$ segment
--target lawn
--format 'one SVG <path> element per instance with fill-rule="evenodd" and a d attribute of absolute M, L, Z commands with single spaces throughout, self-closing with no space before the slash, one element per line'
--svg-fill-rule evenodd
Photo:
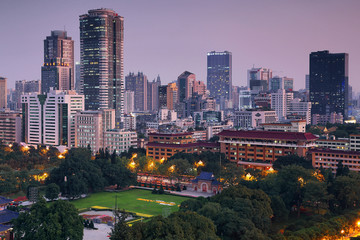
<path fill-rule="evenodd" d="M 178 210 L 178 205 L 189 198 L 185 197 L 170 195 L 160 194 L 153 194 L 148 190 L 135 189 L 117 193 L 113 192 L 108 192 L 94 193 L 87 197 L 82 199 L 71 201 L 77 209 L 91 208 L 89 207 L 97 206 L 114 209 L 115 205 L 116 195 L 117 197 L 117 207 L 120 209 L 125 209 L 126 211 L 149 215 L 156 215 L 167 214 Z"/>

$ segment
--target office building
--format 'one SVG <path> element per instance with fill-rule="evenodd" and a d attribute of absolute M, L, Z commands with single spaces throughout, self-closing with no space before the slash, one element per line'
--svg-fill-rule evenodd
<path fill-rule="evenodd" d="M 237 111 L 233 113 L 232 119 L 235 128 L 250 129 L 254 129 L 260 127 L 261 124 L 266 123 L 273 123 L 278 121 L 278 118 L 275 111 L 250 110 L 246 110 L 248 111 Z"/>
<path fill-rule="evenodd" d="M 110 109 L 115 109 L 116 115 L 117 127 L 120 125 L 121 118 L 124 113 L 124 90 L 123 55 L 124 33 L 124 18 L 120 16 L 113 10 L 103 9 L 88 10 L 88 13 L 80 16 L 80 52 L 81 76 L 80 81 L 82 84 L 80 93 L 83 93 L 85 97 L 85 106 L 86 110 L 97 110 L 101 108 Z"/>
<path fill-rule="evenodd" d="M 253 68 L 249 70 L 248 71 L 248 78 L 247 76 L 248 81 L 248 85 L 250 89 L 250 90 L 261 91 L 268 91 L 269 87 L 269 81 L 272 77 L 272 70 L 265 68 Z"/>
<path fill-rule="evenodd" d="M 294 87 L 294 82 L 293 78 L 283 77 L 284 81 L 284 89 L 287 91 L 293 91 Z"/>
<path fill-rule="evenodd" d="M 183 102 L 184 100 L 188 99 L 192 96 L 193 92 L 193 89 L 194 81 L 196 81 L 196 75 L 190 72 L 186 71 L 179 75 L 179 76 L 177 80 L 178 96 L 178 100 L 179 102 Z"/>
<path fill-rule="evenodd" d="M 115 128 L 115 109 L 102 109 L 95 111 L 90 110 L 78 112 L 75 116 L 75 126 L 76 132 L 75 147 L 83 147 L 85 148 L 90 147 L 94 155 L 100 148 L 104 148 L 104 135 L 107 130 Z"/>
<path fill-rule="evenodd" d="M 169 83 L 167 86 L 167 109 L 172 110 L 174 110 L 176 105 L 178 102 L 178 88 L 175 82 L 173 83 Z"/>
<path fill-rule="evenodd" d="M 147 91 L 147 108 L 149 111 L 153 111 L 158 110 L 159 106 L 159 88 L 161 84 L 160 76 L 159 75 L 155 81 L 155 78 L 152 82 L 148 82 Z"/>
<path fill-rule="evenodd" d="M 310 53 L 310 71 L 309 75 L 310 87 L 310 100 L 312 103 L 312 114 L 328 115 L 334 112 L 338 114 L 341 113 L 346 120 L 348 116 L 348 77 L 349 55 L 346 53 L 329 53 L 329 51 L 319 51 Z"/>
<path fill-rule="evenodd" d="M 80 62 L 76 62 L 75 65 L 75 89 L 79 94 L 82 90 L 83 86 L 83 82 L 81 82 L 81 66 Z"/>
<path fill-rule="evenodd" d="M 240 90 L 238 96 L 239 94 L 238 102 L 239 110 L 243 110 L 250 109 L 253 107 L 252 102 L 252 95 L 250 90 Z"/>
<path fill-rule="evenodd" d="M 24 136 L 23 142 L 30 144 L 41 144 L 55 146 L 64 145 L 70 148 L 75 146 L 75 116 L 78 111 L 84 111 L 84 95 L 78 95 L 75 90 L 62 91 L 60 90 L 51 90 L 46 95 L 31 93 L 22 95 L 22 129 Z"/>
<path fill-rule="evenodd" d="M 288 107 L 290 102 L 293 98 L 293 93 L 291 92 L 286 92 L 285 89 L 279 89 L 276 93 L 272 93 L 271 96 L 271 108 L 275 110 L 279 120 L 281 121 L 286 119 Z"/>
<path fill-rule="evenodd" d="M 2 109 L 1 111 L 0 109 L 0 141 L 5 144 L 13 144 L 14 142 L 19 143 L 20 143 L 21 139 L 21 114 L 20 112 L 10 111 L 6 109 Z"/>
<path fill-rule="evenodd" d="M 296 98 L 291 100 L 287 104 L 287 111 L 286 118 L 289 119 L 302 119 L 306 121 L 306 124 L 311 124 L 311 102 L 304 102 L 299 99 L 300 98 Z"/>
<path fill-rule="evenodd" d="M 167 108 L 167 87 L 169 86 L 165 85 L 162 85 L 158 87 L 158 97 L 159 109 L 163 108 Z"/>
<path fill-rule="evenodd" d="M 51 36 L 47 36 L 44 42 L 44 63 L 41 70 L 41 93 L 47 93 L 50 89 L 57 90 L 74 90 L 74 42 L 71 38 L 67 36 L 67 31 L 61 31 L 57 30 L 55 31 L 51 31 Z"/>
<path fill-rule="evenodd" d="M 8 108 L 7 107 L 7 78 L 1 77 L 0 78 L 0 109 Z"/>
<path fill-rule="evenodd" d="M 212 51 L 212 52 L 207 53 L 207 87 L 210 92 L 210 97 L 214 98 L 219 105 L 222 98 L 222 101 L 231 100 L 232 96 L 232 53 L 227 51 L 221 52 Z"/>
<path fill-rule="evenodd" d="M 118 155 L 119 154 L 123 152 L 127 152 L 131 147 L 136 149 L 137 145 L 137 133 L 134 131 L 129 131 L 117 129 L 110 129 L 105 132 L 104 137 L 104 149 L 108 149 L 111 153 L 115 151 Z"/>
<path fill-rule="evenodd" d="M 134 91 L 130 91 L 126 90 L 124 96 L 125 94 L 124 101 L 124 112 L 125 114 L 129 114 L 133 112 L 134 112 L 134 106 L 135 98 Z"/>
<path fill-rule="evenodd" d="M 21 101 L 21 95 L 34 92 L 40 94 L 41 90 L 41 81 L 39 80 L 26 81 L 26 80 L 15 81 L 15 92 L 14 99 L 13 99 L 16 103 L 16 109 L 19 110 L 20 110 L 22 106 Z"/>
<path fill-rule="evenodd" d="M 148 89 L 148 82 L 146 74 L 145 76 L 141 71 L 136 74 L 130 72 L 125 78 L 126 86 L 126 91 L 133 91 L 134 93 L 134 107 L 135 111 L 146 111 L 147 109 L 147 104 L 148 98 L 147 96 L 148 92 L 147 87 Z"/>

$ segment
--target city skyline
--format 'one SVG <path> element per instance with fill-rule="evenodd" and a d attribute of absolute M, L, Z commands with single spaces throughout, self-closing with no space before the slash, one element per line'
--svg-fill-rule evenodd
<path fill-rule="evenodd" d="M 304 1 L 300 2 L 278 1 L 271 3 L 264 1 L 249 2 L 241 1 L 228 1 L 224 4 L 216 1 L 193 1 L 169 2 L 161 0 L 149 2 L 144 1 L 132 2 L 108 1 L 100 5 L 95 1 L 86 1 L 71 2 L 71 9 L 68 4 L 41 1 L 35 3 L 3 1 L 0 5 L 0 20 L 6 23 L 15 9 L 17 14 L 11 23 L 0 26 L 0 31 L 8 37 L 2 39 L 0 50 L 0 76 L 8 78 L 8 87 L 14 87 L 16 80 L 32 80 L 41 78 L 40 66 L 43 60 L 43 40 L 51 30 L 66 30 L 75 42 L 75 62 L 80 60 L 80 47 L 79 16 L 89 10 L 103 7 L 112 9 L 125 18 L 124 63 L 124 73 L 142 71 L 152 80 L 159 74 L 164 84 L 176 80 L 177 76 L 185 70 L 195 73 L 198 80 L 206 82 L 206 53 L 212 51 L 230 51 L 233 55 L 233 85 L 242 86 L 246 85 L 246 71 L 254 66 L 269 68 L 277 75 L 294 78 L 295 89 L 305 88 L 305 76 L 309 71 L 309 54 L 315 51 L 328 50 L 334 53 L 349 53 L 349 83 L 355 91 L 360 91 L 360 83 L 356 78 L 356 66 L 360 64 L 360 36 L 356 32 L 356 27 L 360 22 L 356 12 L 360 5 L 358 1 Z M 27 40 L 25 45 L 22 40 L 25 34 Z M 56 14 L 49 9 L 57 9 Z"/>

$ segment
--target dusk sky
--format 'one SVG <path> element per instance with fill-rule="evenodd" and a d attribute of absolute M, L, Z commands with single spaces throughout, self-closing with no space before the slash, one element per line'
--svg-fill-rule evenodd
<path fill-rule="evenodd" d="M 185 70 L 195 73 L 198 80 L 203 80 L 206 84 L 206 53 L 213 50 L 220 51 L 229 50 L 233 56 L 233 85 L 246 85 L 247 70 L 253 66 L 271 68 L 274 75 L 294 77 L 295 89 L 304 88 L 305 76 L 309 68 L 309 52 L 323 50 L 349 53 L 349 83 L 356 91 L 360 91 L 360 84 L 358 71 L 360 64 L 360 0 L 262 0 L 113 0 L 78 0 L 74 1 L 66 0 L 61 1 L 39 0 L 0 0 L 0 76 L 8 77 L 8 87 L 13 87 L 16 80 L 27 80 L 40 79 L 43 60 L 43 40 L 50 34 L 51 30 L 67 30 L 69 36 L 75 40 L 75 60 L 80 61 L 79 30 L 79 15 L 87 13 L 88 9 L 103 8 L 111 8 L 124 18 L 125 35 L 124 48 L 124 62 L 125 76 L 130 71 L 143 71 L 150 81 L 159 74 L 163 84 L 173 81 Z"/>

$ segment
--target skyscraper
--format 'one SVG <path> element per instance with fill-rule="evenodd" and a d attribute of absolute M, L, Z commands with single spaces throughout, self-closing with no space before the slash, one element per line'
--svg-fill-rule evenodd
<path fill-rule="evenodd" d="M 346 53 L 329 53 L 329 51 L 319 51 L 310 53 L 310 71 L 309 75 L 310 95 L 310 100 L 312 103 L 312 114 L 329 115 L 334 112 L 337 113 L 341 113 L 344 117 L 345 120 L 348 115 L 348 69 L 349 55 Z"/>
<path fill-rule="evenodd" d="M 178 96 L 178 98 L 179 102 L 183 102 L 184 100 L 189 99 L 192 95 L 193 91 L 193 87 L 194 81 L 196 81 L 196 75 L 188 71 L 184 71 L 181 75 L 180 74 L 177 80 Z"/>
<path fill-rule="evenodd" d="M 160 76 L 158 74 L 158 77 L 151 82 L 148 82 L 148 84 L 147 91 L 148 89 L 147 98 L 147 108 L 149 111 L 158 110 L 159 106 L 159 101 L 158 103 L 159 97 L 159 87 L 161 84 Z"/>
<path fill-rule="evenodd" d="M 248 71 L 248 86 L 249 86 L 251 90 L 263 91 L 267 91 L 269 86 L 269 81 L 272 77 L 272 70 L 265 68 L 253 68 L 249 70 Z"/>
<path fill-rule="evenodd" d="M 123 62 L 124 19 L 111 9 L 101 9 L 89 10 L 88 13 L 80 16 L 80 50 L 81 76 L 80 81 L 82 84 L 80 93 L 85 94 L 85 108 L 88 110 L 96 110 L 100 108 L 108 108 L 116 110 L 117 127 L 124 112 L 124 85 Z"/>
<path fill-rule="evenodd" d="M 159 109 L 163 108 L 167 108 L 167 90 L 168 86 L 166 85 L 162 85 L 158 87 L 158 97 Z"/>
<path fill-rule="evenodd" d="M 70 90 L 74 89 L 74 42 L 71 38 L 67 36 L 67 31 L 61 31 L 57 30 L 55 31 L 51 31 L 51 36 L 46 37 L 44 41 L 44 63 L 42 67 L 41 76 L 42 79 L 41 84 L 41 92 L 44 93 L 48 92 L 51 87 L 55 90 Z"/>
<path fill-rule="evenodd" d="M 1 77 L 0 78 L 0 109 L 7 108 L 7 78 Z"/>
<path fill-rule="evenodd" d="M 217 103 L 220 103 L 220 100 L 223 96 L 224 100 L 232 100 L 232 53 L 227 51 L 221 52 L 217 52 L 213 51 L 208 53 L 207 54 L 207 87 L 210 92 L 210 96 L 216 99 Z"/>
<path fill-rule="evenodd" d="M 147 76 L 141 72 L 139 72 L 135 76 L 135 74 L 130 72 L 126 77 L 126 90 L 129 91 L 133 91 L 134 93 L 134 107 L 136 111 L 145 111 L 149 109 L 147 109 L 147 105 L 148 97 L 147 99 L 148 89 L 147 91 L 148 83 Z"/>

